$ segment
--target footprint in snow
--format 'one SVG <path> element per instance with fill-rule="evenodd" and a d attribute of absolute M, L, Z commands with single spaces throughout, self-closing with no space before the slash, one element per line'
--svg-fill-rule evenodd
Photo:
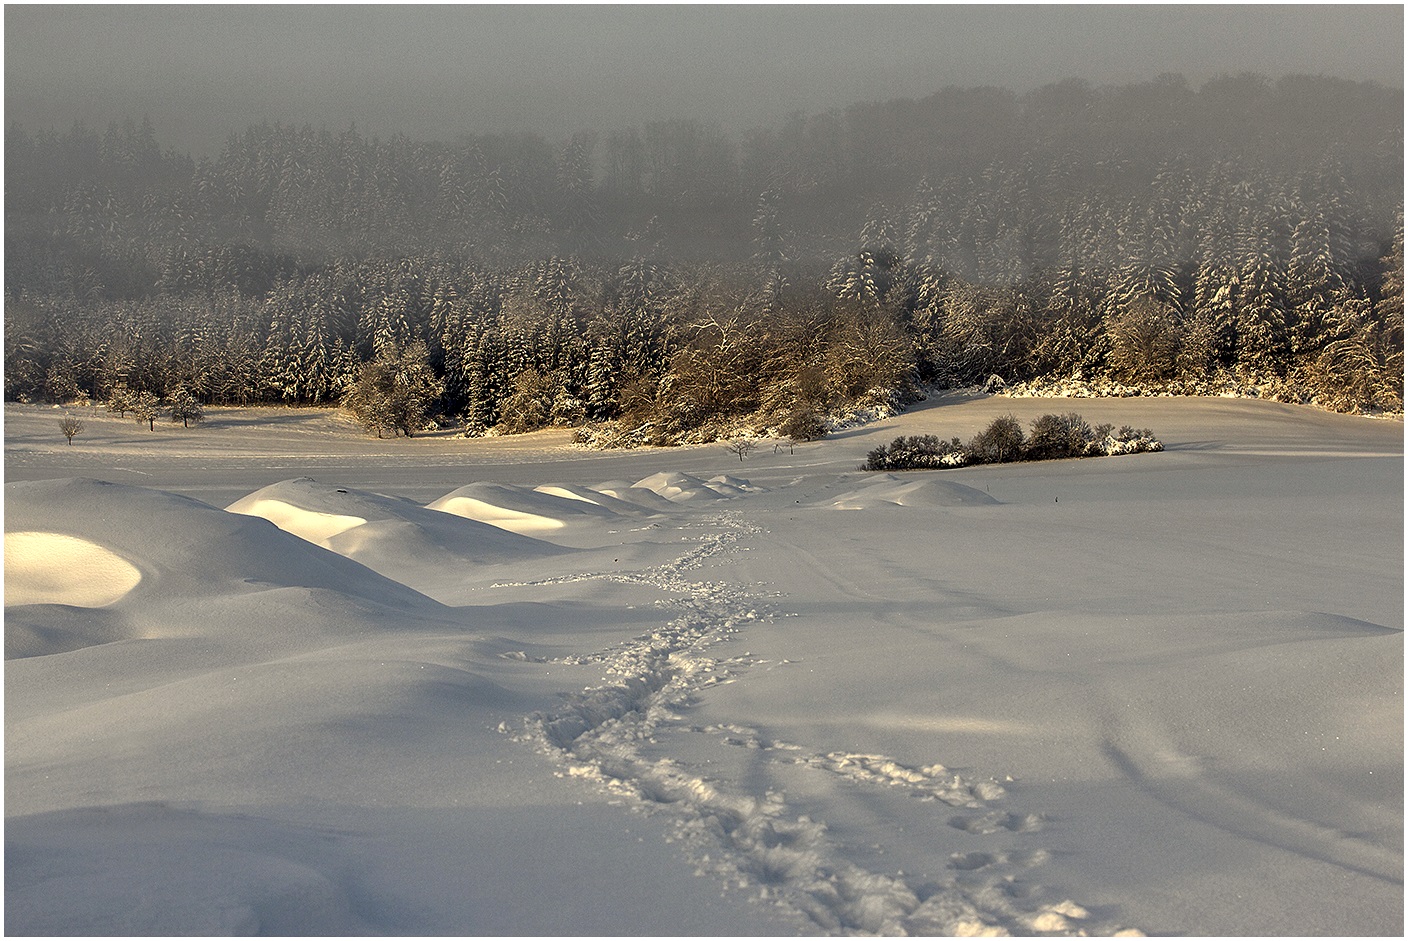
<path fill-rule="evenodd" d="M 1043 818 L 1037 814 L 1022 815 L 995 811 L 977 816 L 955 816 L 948 821 L 950 826 L 966 832 L 982 835 L 989 835 L 1004 830 L 1015 833 L 1024 833 L 1040 831 L 1044 826 Z"/>

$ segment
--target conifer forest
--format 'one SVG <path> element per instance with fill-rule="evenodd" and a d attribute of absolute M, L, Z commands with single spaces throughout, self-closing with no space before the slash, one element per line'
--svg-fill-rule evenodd
<path fill-rule="evenodd" d="M 1192 85 L 1177 75 L 1114 87 L 1069 80 L 1021 94 L 1002 89 L 948 87 L 922 99 L 866 103 L 738 133 L 686 118 L 551 139 L 529 133 L 468 136 L 448 141 L 368 138 L 353 127 L 258 125 L 234 131 L 218 154 L 200 158 L 163 149 L 158 130 L 139 117 L 101 129 L 6 128 L 4 391 L 7 400 L 59 402 L 140 394 L 212 404 L 346 405 L 380 435 L 462 427 L 470 435 L 572 425 L 596 443 L 678 443 L 750 431 L 807 437 L 822 433 L 822 418 L 854 407 L 899 405 L 931 388 L 1073 380 L 1119 394 L 1240 392 L 1346 411 L 1401 411 L 1403 398 L 1403 90 L 1339 79 L 1241 74 Z"/>

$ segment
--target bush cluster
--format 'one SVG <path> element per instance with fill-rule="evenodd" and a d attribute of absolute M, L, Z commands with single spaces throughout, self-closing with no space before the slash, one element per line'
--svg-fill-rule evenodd
<path fill-rule="evenodd" d="M 880 471 L 951 468 L 966 465 L 1113 455 L 1163 450 L 1163 446 L 1150 430 L 1123 426 L 1117 432 L 1110 423 L 1092 427 L 1079 413 L 1045 414 L 1033 422 L 1029 433 L 1025 433 L 1017 419 L 1010 415 L 996 418 L 965 445 L 956 437 L 946 441 L 932 435 L 902 436 L 869 452 L 861 470 Z"/>

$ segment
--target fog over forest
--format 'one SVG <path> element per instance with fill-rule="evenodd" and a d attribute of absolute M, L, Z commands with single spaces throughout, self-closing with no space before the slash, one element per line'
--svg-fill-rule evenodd
<path fill-rule="evenodd" d="M 1171 6 L 596 6 L 36 6 L 6 5 L 6 117 L 33 130 L 64 129 L 78 119 L 99 131 L 111 121 L 150 116 L 164 147 L 214 158 L 230 133 L 263 121 L 343 129 L 351 123 L 370 136 L 450 140 L 462 134 L 529 131 L 549 137 L 678 118 L 717 123 L 732 133 L 779 123 L 793 112 L 823 112 L 860 102 L 924 97 L 947 85 L 1004 87 L 1020 93 L 1076 76 L 1099 86 L 1147 80 L 1167 71 L 1182 74 L 1195 86 L 1224 73 L 1318 74 L 1401 87 L 1403 12 L 1400 5 L 1243 7 Z"/>
<path fill-rule="evenodd" d="M 478 432 L 584 424 L 598 440 L 667 443 L 753 430 L 815 428 L 820 417 L 862 403 L 902 404 L 928 386 L 1074 379 L 1151 390 L 1249 392 L 1346 410 L 1402 408 L 1402 7 L 900 8 L 354 8 L 145 8 L 6 8 L 6 398 L 192 394 L 210 403 L 331 403 L 378 380 L 421 389 L 416 402 L 368 420 L 374 431 L 412 434 L 432 420 Z"/>

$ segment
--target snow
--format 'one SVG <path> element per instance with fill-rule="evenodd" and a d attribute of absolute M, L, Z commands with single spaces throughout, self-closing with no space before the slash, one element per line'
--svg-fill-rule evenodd
<path fill-rule="evenodd" d="M 4 547 L 5 595 L 7 604 L 64 604 L 82 607 L 103 607 L 119 600 L 141 581 L 141 572 L 116 553 L 85 539 L 51 532 L 13 532 L 6 534 Z M 73 578 L 75 570 L 85 573 L 81 581 Z"/>
<path fill-rule="evenodd" d="M 586 455 L 553 433 L 515 439 L 354 439 L 332 413 L 213 409 L 206 428 L 147 430 L 96 415 L 70 449 L 43 407 L 6 406 L 6 932 L 13 934 L 986 934 L 1401 935 L 1403 928 L 1403 425 L 1272 403 L 1161 398 L 1081 401 L 1087 420 L 1153 428 L 1165 452 L 898 474 L 857 472 L 867 451 L 904 433 L 968 437 L 1002 413 L 1026 422 L 1062 403 L 955 395 L 787 453 L 759 449 L 743 463 L 718 445 Z"/>
<path fill-rule="evenodd" d="M 561 495 L 558 488 L 551 488 L 547 491 L 509 485 L 477 483 L 461 487 L 428 505 L 432 509 L 482 522 L 519 534 L 549 534 L 583 518 L 605 519 L 613 515 L 600 501 L 588 501 L 577 495 Z"/>

